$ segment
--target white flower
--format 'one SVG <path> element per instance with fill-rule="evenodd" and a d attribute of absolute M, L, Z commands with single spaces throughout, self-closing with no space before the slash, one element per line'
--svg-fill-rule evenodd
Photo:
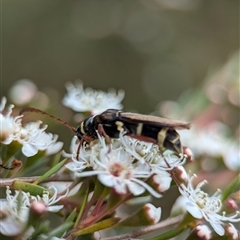
<path fill-rule="evenodd" d="M 228 141 L 225 148 L 226 150 L 227 151 L 223 151 L 223 159 L 225 164 L 227 168 L 233 171 L 238 171 L 239 173 L 240 167 L 240 150 L 239 146 L 240 142 L 234 142 Z"/>
<path fill-rule="evenodd" d="M 27 205 L 29 202 L 28 196 L 26 193 L 22 192 L 16 191 L 15 196 L 11 195 L 11 191 L 7 187 L 6 194 L 6 199 L 1 199 L 0 202 L 0 209 L 1 213 L 0 224 L 0 231 L 3 235 L 8 236 L 13 236 L 18 234 L 23 231 L 27 222 L 29 213 L 29 207 L 28 209 Z"/>
<path fill-rule="evenodd" d="M 21 118 L 20 116 L 14 117 L 11 116 L 13 107 L 15 107 L 12 105 L 11 104 L 5 114 L 2 113 L 5 107 L 7 101 L 5 97 L 3 97 L 0 104 L 0 140 L 5 144 L 9 144 L 11 143 L 13 139 L 13 135 L 17 132 L 18 132 L 21 127 Z"/>
<path fill-rule="evenodd" d="M 53 186 L 51 186 L 50 185 L 49 190 L 53 190 L 53 193 L 51 197 L 49 191 L 45 191 L 42 196 L 41 198 L 38 194 L 38 196 L 31 196 L 31 202 L 34 201 L 42 201 L 46 206 L 48 211 L 51 212 L 56 212 L 63 208 L 63 205 L 53 205 L 62 199 L 63 198 L 67 196 L 68 192 L 68 191 L 63 195 L 59 197 L 58 198 L 58 193 L 57 189 Z"/>
<path fill-rule="evenodd" d="M 0 221 L 0 233 L 6 236 L 13 236 L 17 235 L 23 231 L 28 221 L 30 210 L 31 205 L 33 201 L 40 201 L 44 203 L 48 212 L 56 212 L 60 210 L 64 205 L 55 205 L 58 201 L 65 197 L 68 193 L 68 191 L 63 195 L 59 197 L 57 195 L 57 190 L 54 186 L 49 188 L 53 190 L 53 194 L 50 198 L 50 194 L 48 191 L 44 192 L 42 196 L 33 196 L 23 191 L 15 191 L 13 195 L 11 191 L 8 186 L 6 189 L 6 199 L 0 200 L 0 212 L 1 216 Z"/>
<path fill-rule="evenodd" d="M 121 139 L 115 139 L 111 140 L 111 144 L 106 145 L 104 137 L 99 136 L 99 140 L 88 150 L 81 149 L 79 157 L 79 160 L 76 160 L 74 152 L 72 159 L 73 159 L 73 163 L 67 165 L 66 167 L 73 171 L 78 171 L 77 177 L 82 177 L 96 175 L 101 183 L 108 187 L 114 188 L 117 193 L 121 194 L 125 194 L 129 191 L 134 195 L 138 195 L 142 194 L 145 190 L 149 191 L 152 195 L 156 197 L 162 196 L 157 192 L 144 181 L 151 176 L 151 170 L 148 164 L 144 162 L 140 161 L 133 156 L 138 156 L 138 153 L 133 153 L 132 150 L 127 151 L 125 147 L 121 144 Z M 89 171 L 83 171 L 86 166 L 90 167 L 93 169 Z M 130 142 L 132 138 L 128 138 Z M 123 141 L 127 141 L 126 139 Z"/>
<path fill-rule="evenodd" d="M 64 98 L 63 100 L 63 104 L 68 107 L 69 107 L 75 111 L 80 112 L 84 112 L 88 111 L 92 113 L 93 114 L 97 114 L 101 113 L 107 109 L 122 109 L 122 107 L 121 102 L 124 97 L 124 92 L 119 90 L 118 94 L 113 90 L 109 91 L 108 93 L 101 91 L 97 91 L 90 88 L 88 88 L 84 90 L 82 84 L 80 83 L 76 84 L 76 88 L 73 84 L 69 83 L 66 86 L 68 92 Z"/>
<path fill-rule="evenodd" d="M 20 105 L 25 105 L 31 101 L 37 94 L 37 88 L 35 84 L 31 81 L 27 79 L 23 79 L 18 81 L 14 84 L 15 85 L 11 87 L 9 95 L 13 102 L 14 103 Z"/>
<path fill-rule="evenodd" d="M 153 178 L 154 182 L 158 187 L 158 191 L 163 192 L 169 189 L 171 184 L 172 178 L 171 174 L 168 171 L 180 166 L 182 166 L 185 162 L 185 157 L 179 158 L 181 157 L 176 156 L 173 152 L 168 150 L 163 153 L 160 151 L 159 147 L 155 144 L 150 143 L 142 141 L 139 141 L 133 138 L 125 136 L 122 134 L 120 134 L 120 140 L 124 147 L 125 151 L 133 156 L 144 165 L 148 166 L 151 172 L 150 175 L 154 174 Z"/>
<path fill-rule="evenodd" d="M 240 154 L 239 141 L 235 140 L 229 140 L 228 134 L 229 136 L 229 131 L 228 127 L 224 124 L 219 122 L 213 122 L 202 128 L 192 128 L 191 131 L 183 131 L 181 135 L 182 142 L 187 146 L 193 151 L 195 156 L 206 156 L 217 157 L 222 156 L 227 167 L 233 171 L 238 171 L 240 168 Z"/>
<path fill-rule="evenodd" d="M 84 177 L 93 175 L 97 175 L 100 182 L 106 186 L 113 188 L 120 194 L 125 194 L 129 191 L 135 195 L 140 195 L 147 189 L 154 197 L 160 197 L 160 194 L 151 187 L 145 183 L 146 179 L 154 175 L 153 179 L 156 186 L 160 192 L 166 191 L 170 186 L 172 178 L 168 171 L 180 166 L 184 163 L 185 158 L 180 158 L 176 156 L 170 151 L 166 151 L 162 154 L 157 145 L 137 140 L 120 133 L 119 139 L 112 139 L 111 144 L 106 145 L 104 137 L 98 135 L 98 138 L 90 149 L 82 146 L 77 157 L 77 150 L 79 146 L 76 141 L 76 138 L 72 141 L 71 148 L 72 153 L 63 155 L 73 160 L 65 166 L 75 173 L 75 177 Z M 86 171 L 87 166 L 90 170 Z"/>
<path fill-rule="evenodd" d="M 57 153 L 61 150 L 63 146 L 63 142 L 57 141 L 59 142 L 55 142 L 50 145 L 45 151 L 46 155 L 49 156 L 47 155 L 52 155 Z"/>
<path fill-rule="evenodd" d="M 56 141 L 58 136 L 50 133 L 46 133 L 44 130 L 48 127 L 46 125 L 41 128 L 40 129 L 41 121 L 36 121 L 38 122 L 33 122 L 29 123 L 23 127 L 21 129 L 15 136 L 15 140 L 22 144 L 22 153 L 28 157 L 35 155 L 39 150 L 43 151 L 48 149 L 54 145 Z M 61 143 L 60 146 L 61 148 Z"/>
<path fill-rule="evenodd" d="M 46 150 L 46 154 L 50 154 L 58 152 L 62 148 L 63 142 L 56 142 L 57 136 L 50 133 L 46 133 L 45 130 L 47 127 L 46 125 L 41 128 L 40 129 L 41 121 L 33 122 L 29 123 L 24 126 L 21 125 L 22 116 L 13 117 L 11 116 L 13 105 L 10 105 L 8 111 L 3 115 L 2 113 L 5 107 L 6 103 L 6 98 L 2 98 L 0 105 L 0 138 L 3 144 L 9 144 L 13 141 L 19 142 L 22 146 L 22 153 L 28 157 L 35 155 L 39 150 L 43 151 Z"/>
<path fill-rule="evenodd" d="M 87 149 L 83 146 L 81 146 L 81 149 L 78 156 L 77 155 L 77 151 L 79 147 L 79 141 L 77 137 L 78 136 L 74 136 L 71 142 L 70 149 L 71 153 L 67 153 L 63 152 L 63 155 L 64 157 L 72 159 L 73 162 L 70 162 L 65 165 L 65 167 L 66 167 L 72 171 L 78 173 L 76 172 L 81 172 L 87 167 L 91 167 L 91 165 L 89 161 L 91 153 L 91 151 L 85 150 Z M 76 175 L 78 175 L 77 173 Z"/>
<path fill-rule="evenodd" d="M 224 226 L 224 222 L 239 222 L 240 218 L 237 219 L 238 213 L 231 216 L 225 216 L 225 214 L 221 215 L 219 213 L 222 207 L 221 196 L 220 191 L 218 191 L 209 198 L 208 194 L 202 191 L 201 188 L 206 182 L 205 180 L 201 182 L 194 188 L 192 183 L 193 179 L 196 175 L 188 178 L 188 182 L 187 186 L 183 184 L 180 184 L 179 189 L 180 192 L 184 198 L 185 202 L 184 206 L 189 213 L 194 217 L 198 219 L 202 219 L 203 218 L 210 223 L 213 228 L 218 235 L 223 236 L 225 232 Z"/>

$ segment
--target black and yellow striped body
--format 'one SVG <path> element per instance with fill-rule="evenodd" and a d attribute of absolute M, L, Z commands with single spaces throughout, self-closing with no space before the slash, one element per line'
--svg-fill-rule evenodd
<path fill-rule="evenodd" d="M 93 140 L 98 138 L 97 130 L 101 130 L 101 135 L 112 138 L 118 138 L 121 132 L 129 136 L 143 141 L 155 143 L 164 148 L 175 151 L 177 153 L 182 153 L 182 148 L 179 134 L 177 132 L 175 129 L 190 129 L 190 124 L 185 122 L 158 117 L 127 112 L 123 112 L 119 110 L 113 109 L 109 109 L 98 115 L 88 117 L 88 118 L 81 122 L 79 127 L 76 129 L 64 121 L 58 118 L 39 109 L 29 107 L 21 110 L 19 114 L 21 115 L 25 112 L 33 112 L 42 114 L 54 119 L 67 127 L 71 130 L 76 134 L 80 141 L 84 140 L 89 142 Z"/>
<path fill-rule="evenodd" d="M 96 131 L 99 127 L 100 124 L 104 131 L 110 138 L 119 138 L 120 131 L 129 136 L 143 141 L 156 143 L 161 147 L 174 151 L 178 153 L 182 153 L 182 148 L 179 134 L 177 132 L 175 129 L 190 129 L 190 124 L 179 121 L 172 120 L 164 118 L 133 113 L 124 112 L 117 110 L 113 109 L 109 109 L 102 113 L 98 115 L 92 116 L 84 120 L 77 129 L 76 133 L 79 139 L 82 139 L 83 136 L 87 136 L 93 139 L 97 139 L 98 137 Z"/>

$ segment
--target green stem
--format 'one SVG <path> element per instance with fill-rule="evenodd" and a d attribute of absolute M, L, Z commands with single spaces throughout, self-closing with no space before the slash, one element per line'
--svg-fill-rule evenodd
<path fill-rule="evenodd" d="M 102 207 L 102 211 L 98 212 L 98 214 L 94 216 L 90 215 L 89 217 L 84 220 L 83 224 L 84 226 L 88 226 L 93 224 L 100 220 L 101 219 L 105 216 L 110 214 L 119 206 L 124 202 L 129 199 L 129 197 L 132 195 L 130 194 L 123 196 L 116 196 L 116 194 L 115 192 L 111 192 L 110 197 L 109 197 L 107 205 L 103 206 Z"/>
<path fill-rule="evenodd" d="M 222 201 L 226 200 L 231 194 L 239 189 L 240 181 L 240 172 L 233 181 L 228 186 L 222 193 Z"/>
<path fill-rule="evenodd" d="M 89 186 L 88 182 L 82 183 L 86 186 L 84 186 L 86 189 L 86 193 L 83 200 L 80 210 L 75 223 L 74 226 L 74 228 L 77 226 L 82 216 L 84 211 L 87 204 L 87 201 L 89 193 Z"/>
<path fill-rule="evenodd" d="M 184 226 L 182 227 L 177 227 L 177 228 L 164 233 L 158 236 L 151 239 L 152 240 L 163 240 L 170 239 L 178 235 L 182 232 L 188 227 Z"/>

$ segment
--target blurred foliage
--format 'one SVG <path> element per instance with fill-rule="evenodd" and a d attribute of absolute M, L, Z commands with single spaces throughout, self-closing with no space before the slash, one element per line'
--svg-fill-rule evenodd
<path fill-rule="evenodd" d="M 37 0 L 9 0 L 1 2 L 2 35 L 1 39 L 2 53 L 1 51 L 2 66 L 0 95 L 4 95 L 9 87 L 16 81 L 24 78 L 31 79 L 42 90 L 48 88 L 55 89 L 62 94 L 65 82 L 81 79 L 86 86 L 105 90 L 111 87 L 126 90 L 126 97 L 124 103 L 126 110 L 134 110 L 145 113 L 150 113 L 155 108 L 156 104 L 164 100 L 177 100 L 182 91 L 201 83 L 210 69 L 224 62 L 230 54 L 239 48 L 239 1 L 214 0 L 210 1 L 204 0 L 152 0 L 123 0 L 119 1 L 105 0 L 101 1 L 95 0 L 68 1 L 58 0 L 45 1 Z M 52 107 L 60 102 L 56 97 Z"/>

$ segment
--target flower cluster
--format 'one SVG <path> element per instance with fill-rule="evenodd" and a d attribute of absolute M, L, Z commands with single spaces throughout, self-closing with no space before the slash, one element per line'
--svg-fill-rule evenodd
<path fill-rule="evenodd" d="M 227 126 L 219 122 L 215 121 L 205 127 L 199 128 L 194 127 L 189 131 L 183 132 L 181 138 L 194 153 L 195 157 L 204 156 L 209 156 L 213 158 L 222 157 L 224 162 L 227 167 L 233 171 L 236 171 L 240 169 L 240 153 L 239 142 L 234 141 L 225 136 L 229 135 Z M 193 142 L 192 139 L 197 139 Z M 228 151 L 225 150 L 228 149 Z"/>
<path fill-rule="evenodd" d="M 226 222 L 233 223 L 240 222 L 239 212 L 236 213 L 230 216 L 226 216 L 225 212 L 224 214 L 219 214 L 222 208 L 221 192 L 217 191 L 216 193 L 211 196 L 207 196 L 209 195 L 201 189 L 204 184 L 206 184 L 206 181 L 201 181 L 195 188 L 193 185 L 193 178 L 197 176 L 196 175 L 188 176 L 187 184 L 180 184 L 179 189 L 181 195 L 181 204 L 194 218 L 199 219 L 203 219 L 208 222 L 209 222 L 212 227 L 218 235 L 223 236 L 225 232 L 224 226 Z M 233 229 L 235 227 L 232 225 Z"/>
<path fill-rule="evenodd" d="M 121 133 L 119 139 L 112 139 L 110 144 L 106 144 L 105 139 L 103 136 L 98 135 L 98 141 L 89 148 L 82 148 L 78 156 L 77 155 L 78 143 L 74 137 L 71 148 L 73 152 L 69 154 L 65 154 L 65 156 L 73 160 L 65 166 L 76 174 L 77 177 L 84 177 L 96 175 L 102 184 L 108 187 L 114 188 L 117 193 L 121 194 L 125 194 L 129 192 L 135 195 L 140 195 L 146 190 L 150 192 L 155 197 L 162 197 L 159 193 L 167 190 L 170 186 L 172 179 L 169 170 L 182 165 L 184 162 L 185 158 L 180 158 L 170 151 L 166 151 L 162 154 L 157 146 L 153 144 L 137 140 L 127 136 Z M 153 184 L 157 186 L 156 190 L 146 183 L 146 180 L 153 176 Z"/>
<path fill-rule="evenodd" d="M 63 208 L 63 205 L 53 205 L 66 196 L 57 197 L 57 192 L 56 188 L 52 186 L 50 189 L 50 191 L 53 191 L 53 195 L 51 197 L 49 191 L 47 191 L 43 192 L 42 196 L 34 196 L 27 193 L 23 191 L 15 191 L 13 194 L 9 187 L 7 187 L 6 192 L 6 199 L 1 199 L 0 202 L 1 215 L 0 222 L 0 233 L 7 236 L 14 236 L 20 233 L 27 227 L 26 225 L 28 222 L 30 211 L 32 207 L 37 202 L 44 203 L 44 210 L 50 212 L 56 212 Z"/>
<path fill-rule="evenodd" d="M 50 133 L 46 133 L 45 130 L 47 126 L 40 127 L 42 121 L 33 122 L 29 123 L 24 126 L 22 124 L 22 116 L 15 117 L 11 116 L 14 105 L 10 105 L 5 114 L 3 112 L 5 108 L 6 103 L 6 99 L 7 98 L 3 97 L 0 106 L 0 138 L 2 143 L 7 145 L 14 141 L 16 141 L 22 145 L 22 151 L 25 156 L 29 157 L 35 155 L 39 151 L 46 151 L 47 154 L 57 153 L 62 148 L 63 142 L 57 142 L 58 136 Z"/>
<path fill-rule="evenodd" d="M 63 104 L 68 107 L 69 107 L 75 111 L 80 112 L 90 112 L 93 114 L 97 114 L 101 113 L 107 109 L 107 108 L 122 109 L 122 105 L 121 102 L 124 97 L 124 91 L 119 91 L 118 94 L 113 90 L 112 90 L 107 93 L 106 93 L 102 91 L 97 91 L 90 88 L 84 89 L 82 84 L 77 82 L 76 87 L 73 84 L 69 83 L 66 85 L 68 92 L 64 98 L 63 99 Z"/>
<path fill-rule="evenodd" d="M 189 146 L 183 148 L 183 155 L 166 149 L 164 150 L 156 144 L 139 140 L 141 136 L 127 136 L 126 132 L 119 130 L 119 137 L 111 139 L 103 132 L 96 131 L 97 139 L 91 141 L 87 133 L 80 141 L 76 135 L 72 140 L 69 153 L 64 152 L 63 156 L 67 158 L 61 161 L 59 153 L 54 160 L 53 167 L 41 176 L 33 177 L 27 184 L 23 181 L 14 180 L 8 182 L 12 189 L 17 189 L 13 193 L 8 186 L 6 192 L 6 199 L 0 201 L 1 206 L 0 233 L 7 236 L 14 236 L 19 239 L 35 238 L 40 239 L 74 239 L 86 234 L 93 234 L 116 224 L 120 227 L 148 226 L 155 227 L 159 224 L 155 231 L 163 227 L 159 221 L 164 207 L 156 207 L 149 202 L 152 196 L 158 198 L 171 187 L 173 179 L 181 195 L 174 206 L 181 202 L 181 212 L 186 216 L 177 216 L 177 222 L 169 222 L 168 226 L 178 223 L 178 227 L 164 234 L 164 238 L 173 238 L 181 231 L 192 228 L 189 238 L 213 239 L 217 235 L 224 236 L 231 236 L 234 240 L 238 238 L 238 232 L 234 225 L 240 221 L 239 214 L 236 210 L 238 196 L 233 198 L 237 184 L 234 182 L 225 192 L 224 198 L 219 191 L 210 196 L 201 189 L 207 181 L 203 181 L 194 187 L 193 180 L 196 175 L 190 176 L 183 166 L 192 156 L 191 151 L 188 147 L 192 147 L 195 154 L 209 154 L 214 157 L 220 152 L 224 155 L 224 147 L 229 145 L 219 139 L 217 133 L 220 128 L 211 128 L 208 132 L 194 133 L 188 138 L 185 134 L 185 143 L 189 141 Z M 59 152 L 63 143 L 57 141 L 57 135 L 45 132 L 47 126 L 38 121 L 22 125 L 22 116 L 12 117 L 13 105 L 5 109 L 7 98 L 3 98 L 0 104 L 0 138 L 1 144 L 11 148 L 16 141 L 21 147 L 23 154 L 28 157 L 33 156 L 39 151 L 44 151 L 47 161 L 46 155 Z M 90 89 L 83 89 L 82 83 L 75 85 L 68 83 L 67 88 L 68 92 L 63 100 L 63 104 L 78 112 L 94 114 L 98 114 L 108 109 L 122 109 L 121 101 L 124 95 L 123 91 L 111 91 L 107 93 Z M 62 210 L 61 215 L 63 224 L 52 230 L 42 228 L 41 215 L 46 212 L 55 212 Z M 137 211 L 127 214 L 120 213 L 122 203 L 132 204 L 140 201 L 143 206 Z M 64 200 L 68 207 L 66 208 L 62 205 L 54 205 L 60 200 L 68 195 Z M 67 190 L 65 194 L 59 197 L 56 188 Z M 47 191 L 38 184 L 54 185 Z M 122 239 L 140 236 L 131 234 Z M 147 230 L 141 229 L 142 234 L 150 233 Z M 224 206 L 224 202 L 229 196 L 228 205 Z M 38 215 L 36 225 L 33 220 Z M 102 124 L 104 131 L 107 125 Z M 28 193 L 23 190 L 18 189 L 27 189 Z M 1 156 L 3 159 L 4 151 Z"/>

